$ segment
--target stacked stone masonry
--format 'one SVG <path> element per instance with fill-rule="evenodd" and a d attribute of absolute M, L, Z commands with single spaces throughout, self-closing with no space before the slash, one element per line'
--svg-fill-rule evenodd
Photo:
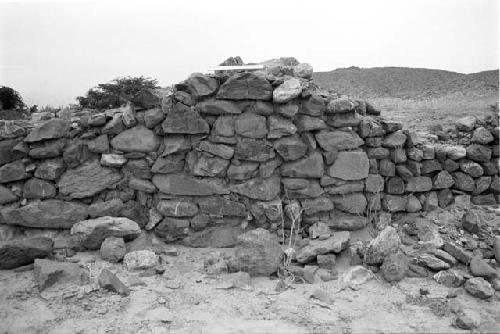
<path fill-rule="evenodd" d="M 260 72 L 221 73 L 212 75 L 194 74 L 176 86 L 172 94 L 159 99 L 146 110 L 135 109 L 132 105 L 71 118 L 55 118 L 34 123 L 25 121 L 0 121 L 0 223 L 28 231 L 39 229 L 63 229 L 77 235 L 73 227 L 79 222 L 104 216 L 125 217 L 169 242 L 178 241 L 190 246 L 232 246 L 243 229 L 261 227 L 275 232 L 291 225 L 291 216 L 286 214 L 286 206 L 301 208 L 304 229 L 317 222 L 325 223 L 332 230 L 351 231 L 365 227 L 375 212 L 416 212 L 450 205 L 458 194 L 470 194 L 474 204 L 498 204 L 500 195 L 498 118 L 483 122 L 476 120 L 458 126 L 456 130 L 469 135 L 466 145 L 422 144 L 415 133 L 403 129 L 401 124 L 384 120 L 366 103 L 321 90 L 310 79 L 310 71 L 299 65 L 299 70 L 282 73 Z"/>

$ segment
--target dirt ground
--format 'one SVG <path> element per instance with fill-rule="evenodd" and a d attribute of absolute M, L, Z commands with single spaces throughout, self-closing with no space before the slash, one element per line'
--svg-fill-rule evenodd
<path fill-rule="evenodd" d="M 266 277 L 252 278 L 251 285 L 240 288 L 227 288 L 227 274 L 209 276 L 204 269 L 204 260 L 214 256 L 216 252 L 229 254 L 232 249 L 194 249 L 178 247 L 178 256 L 168 256 L 165 274 L 139 278 L 140 272 L 128 272 L 119 264 L 112 264 L 100 260 L 97 253 L 79 253 L 75 256 L 88 266 L 94 279 L 103 267 L 111 268 L 131 289 L 131 294 L 127 297 L 97 289 L 97 285 L 53 287 L 39 293 L 33 278 L 33 271 L 17 273 L 13 271 L 0 271 L 0 333 L 7 333 L 181 333 L 410 333 L 444 333 L 467 332 L 453 326 L 456 309 L 469 308 L 481 313 L 481 324 L 477 332 L 500 333 L 500 302 L 496 296 L 490 301 L 477 300 L 458 288 L 456 298 L 446 298 L 451 289 L 435 283 L 431 278 L 406 278 L 397 284 L 392 285 L 377 277 L 366 283 L 350 288 L 342 288 L 341 279 L 319 284 L 297 284 L 280 293 L 274 291 L 278 280 Z M 330 303 L 311 298 L 311 294 L 319 288 L 333 298 Z M 424 297 L 420 295 L 420 287 L 426 287 L 430 293 Z"/>
<path fill-rule="evenodd" d="M 367 100 L 381 110 L 383 117 L 399 122 L 403 123 L 405 128 L 417 130 L 425 130 L 430 126 L 440 124 L 445 128 L 453 125 L 456 120 L 462 117 L 472 115 L 481 118 L 490 113 L 489 106 L 498 102 L 498 97 L 490 96 L 472 99 L 468 97 L 456 96 L 445 96 L 445 97 L 422 100 L 391 98 L 376 98 Z"/>

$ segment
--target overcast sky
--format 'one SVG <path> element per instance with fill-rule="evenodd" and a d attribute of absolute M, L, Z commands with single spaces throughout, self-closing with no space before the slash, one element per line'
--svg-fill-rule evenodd
<path fill-rule="evenodd" d="M 293 0 L 201 1 L 126 2 L 94 1 L 50 2 L 4 2 L 0 2 L 0 85 L 7 85 L 19 91 L 28 104 L 49 105 L 55 106 L 75 102 L 74 98 L 99 83 L 107 82 L 118 76 L 141 75 L 157 78 L 163 86 L 181 81 L 193 72 L 203 72 L 230 56 L 241 56 L 245 62 L 256 62 L 283 56 L 295 56 L 299 61 L 311 63 L 316 71 L 326 71 L 340 67 L 357 66 L 361 67 L 394 66 L 422 67 L 448 70 L 468 73 L 498 68 L 499 47 L 498 0 L 373 0 L 317 1 Z"/>

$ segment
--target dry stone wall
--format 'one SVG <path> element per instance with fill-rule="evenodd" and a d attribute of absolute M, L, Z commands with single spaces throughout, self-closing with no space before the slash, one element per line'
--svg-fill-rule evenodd
<path fill-rule="evenodd" d="M 474 119 L 459 125 L 456 130 L 469 139 L 464 145 L 422 144 L 415 133 L 404 130 L 401 124 L 385 120 L 368 104 L 321 90 L 310 79 L 312 69 L 304 64 L 263 72 L 228 72 L 215 75 L 194 74 L 176 86 L 172 94 L 157 101 L 155 107 L 145 110 L 135 109 L 132 105 L 99 113 L 83 114 L 71 119 L 56 118 L 38 122 L 0 121 L 0 222 L 4 239 L 8 233 L 30 233 L 39 229 L 61 229 L 74 236 L 80 233 L 74 227 L 79 222 L 105 216 L 129 218 L 145 229 L 168 241 L 181 241 L 190 246 L 233 246 L 244 229 L 259 227 L 281 234 L 282 224 L 289 228 L 294 212 L 301 212 L 305 234 L 311 225 L 322 222 L 334 230 L 352 231 L 365 227 L 378 212 L 416 212 L 449 205 L 457 194 L 470 194 L 475 204 L 493 204 L 499 201 L 500 188 L 498 164 L 498 116 L 482 123 Z M 112 220 L 113 228 L 120 229 L 119 220 Z M 68 247 L 65 240 L 59 247 Z"/>

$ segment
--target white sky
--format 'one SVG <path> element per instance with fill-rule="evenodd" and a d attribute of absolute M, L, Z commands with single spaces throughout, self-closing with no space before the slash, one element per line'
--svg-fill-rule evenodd
<path fill-rule="evenodd" d="M 56 105 L 75 102 L 74 98 L 85 93 L 89 88 L 119 76 L 142 75 L 157 78 L 163 86 L 181 81 L 193 72 L 203 72 L 230 56 L 241 56 L 245 62 L 256 62 L 283 56 L 295 56 L 299 61 L 311 63 L 316 71 L 325 71 L 348 66 L 372 67 L 379 66 L 401 66 L 434 68 L 468 73 L 499 68 L 498 0 L 363 0 L 325 1 L 285 0 L 217 1 L 213 0 L 148 2 L 75 1 L 69 2 L 4 2 L 0 1 L 0 85 L 7 85 L 19 91 L 27 104 Z"/>

